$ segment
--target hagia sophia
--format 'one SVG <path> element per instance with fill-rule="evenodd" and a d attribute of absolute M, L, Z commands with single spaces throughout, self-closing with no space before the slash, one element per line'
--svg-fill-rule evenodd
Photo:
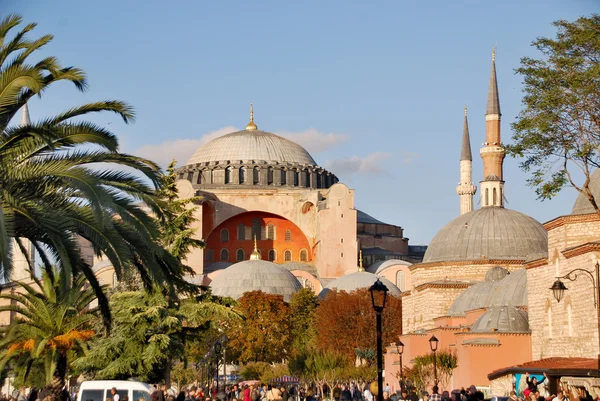
<path fill-rule="evenodd" d="M 411 367 L 415 358 L 430 352 L 428 339 L 434 334 L 439 340 L 439 350 L 457 353 L 458 365 L 445 386 L 450 389 L 472 384 L 494 395 L 507 395 L 513 389 L 523 389 L 525 372 L 549 375 L 547 392 L 555 392 L 558 385 L 586 390 L 596 397 L 600 396 L 598 324 L 596 318 L 595 284 L 584 278 L 569 282 L 565 297 L 558 303 L 550 289 L 556 279 L 577 268 L 592 271 L 600 256 L 600 217 L 581 194 L 570 211 L 543 224 L 523 213 L 505 208 L 504 149 L 501 136 L 501 113 L 495 58 L 493 54 L 485 118 L 486 134 L 480 153 L 484 174 L 478 186 L 472 178 L 473 155 L 466 108 L 462 136 L 457 135 L 458 215 L 440 229 L 427 247 L 410 245 L 401 226 L 385 223 L 354 207 L 354 192 L 332 173 L 321 167 L 303 147 L 289 140 L 258 128 L 251 105 L 250 120 L 244 130 L 223 135 L 201 146 L 177 172 L 179 197 L 201 196 L 196 209 L 196 236 L 206 241 L 206 248 L 193 251 L 186 262 L 196 272 L 189 280 L 211 288 L 213 294 L 238 298 L 246 291 L 257 289 L 280 295 L 287 301 L 302 287 L 309 287 L 323 299 L 333 289 L 348 291 L 371 286 L 379 277 L 389 289 L 389 295 L 402 298 L 402 356 L 392 343 L 385 350 L 385 382 L 398 389 L 399 358 L 403 366 Z M 105 284 L 116 285 L 116 278 L 109 261 L 89 255 L 99 279 Z M 16 251 L 14 280 L 27 280 L 26 259 Z M 600 197 L 600 172 L 595 172 L 592 182 L 593 193 Z M 474 195 L 480 195 L 480 209 L 474 209 Z M 0 314 L 0 324 L 7 324 L 11 316 Z M 24 107 L 23 118 L 27 122 L 28 112 Z"/>

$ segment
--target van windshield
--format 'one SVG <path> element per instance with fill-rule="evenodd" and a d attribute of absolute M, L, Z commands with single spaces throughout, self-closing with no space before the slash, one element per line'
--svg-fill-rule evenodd
<path fill-rule="evenodd" d="M 82 393 L 81 400 L 79 401 L 105 401 L 104 398 L 104 390 L 96 389 L 90 389 L 88 390 L 83 390 Z"/>

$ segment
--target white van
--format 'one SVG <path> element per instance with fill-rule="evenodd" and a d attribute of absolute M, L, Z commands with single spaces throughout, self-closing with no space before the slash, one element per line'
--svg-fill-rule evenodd
<path fill-rule="evenodd" d="M 77 401 L 105 401 L 114 399 L 110 389 L 115 388 L 120 397 L 120 401 L 150 401 L 151 387 L 145 383 L 133 381 L 111 380 L 95 380 L 91 381 L 85 381 L 81 383 L 77 396 Z"/>

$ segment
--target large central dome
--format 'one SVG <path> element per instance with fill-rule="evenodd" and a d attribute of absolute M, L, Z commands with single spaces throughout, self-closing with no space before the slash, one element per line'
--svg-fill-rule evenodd
<path fill-rule="evenodd" d="M 477 210 L 466 213 L 454 219 L 440 230 L 433 239 L 424 256 L 423 263 L 451 261 L 472 261 L 488 259 L 501 260 L 523 260 L 547 255 L 547 233 L 543 226 L 534 219 L 522 213 L 500 207 L 483 207 Z"/>
<path fill-rule="evenodd" d="M 287 139 L 268 132 L 257 130 L 245 130 L 234 132 L 212 140 L 198 148 L 192 157 L 188 160 L 187 165 L 193 165 L 198 163 L 217 162 L 239 160 L 275 162 L 283 164 L 289 163 L 312 166 L 316 166 L 316 163 L 309 153 L 301 146 Z"/>

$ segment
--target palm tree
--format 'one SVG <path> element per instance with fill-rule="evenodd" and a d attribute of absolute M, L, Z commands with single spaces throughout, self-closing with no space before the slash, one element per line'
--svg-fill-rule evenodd
<path fill-rule="evenodd" d="M 160 167 L 148 160 L 118 152 L 118 141 L 115 135 L 104 128 L 80 118 L 91 113 L 106 111 L 117 113 L 126 124 L 134 119 L 133 109 L 126 103 L 114 100 L 103 101 L 82 105 L 37 122 L 14 126 L 9 123 L 33 95 L 42 95 L 54 82 L 69 81 L 82 91 L 87 87 L 85 74 L 77 68 L 60 66 L 56 58 L 48 56 L 34 64 L 27 63 L 31 54 L 51 41 L 52 35 L 46 35 L 34 41 L 26 38 L 36 24 L 28 24 L 10 40 L 6 35 L 21 23 L 21 16 L 9 15 L 0 22 L 0 273 L 8 281 L 12 272 L 10 243 L 14 239 L 25 255 L 23 240 L 30 240 L 39 256 L 46 274 L 52 278 L 54 265 L 64 272 L 61 276 L 65 286 L 71 278 L 83 274 L 96 293 L 106 329 L 110 329 L 110 313 L 107 300 L 89 264 L 81 256 L 80 238 L 89 241 L 97 255 L 104 255 L 111 261 L 119 280 L 124 272 L 136 270 L 147 289 L 156 283 L 170 290 L 174 298 L 177 290 L 194 290 L 183 280 L 183 275 L 192 271 L 158 244 L 160 233 L 158 221 L 163 218 L 164 202 L 156 196 L 155 189 L 160 186 Z M 142 205 L 149 207 L 152 213 L 148 213 Z"/>
<path fill-rule="evenodd" d="M 73 280 L 63 280 L 66 271 L 54 270 L 52 277 L 44 272 L 41 279 L 34 277 L 35 285 L 18 282 L 19 291 L 0 294 L 0 299 L 8 300 L 9 304 L 0 306 L 0 312 L 10 312 L 15 314 L 15 319 L 8 325 L 0 328 L 1 337 L 0 342 L 0 370 L 10 363 L 13 369 L 22 372 L 25 381 L 33 362 L 40 360 L 44 361 L 46 384 L 51 384 L 53 394 L 58 397 L 65 384 L 69 356 L 80 353 L 88 340 L 94 336 L 91 323 L 96 317 L 98 310 L 89 306 L 96 298 L 95 291 L 86 284 L 86 278 L 80 275 Z"/>

